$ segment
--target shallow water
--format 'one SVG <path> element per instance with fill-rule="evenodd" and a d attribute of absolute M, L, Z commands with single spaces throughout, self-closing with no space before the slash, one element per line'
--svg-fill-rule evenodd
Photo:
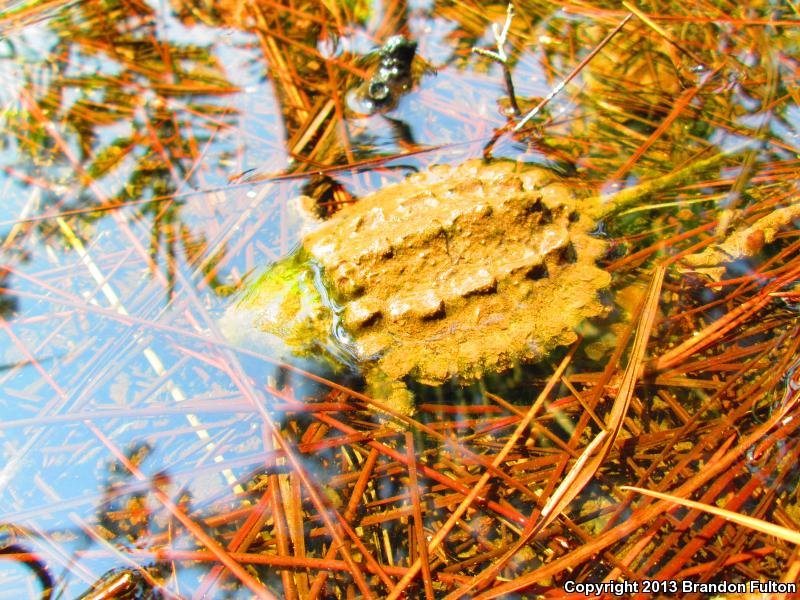
<path fill-rule="evenodd" d="M 290 205 L 301 192 L 315 196 L 327 212 L 426 166 L 488 155 L 550 166 L 589 193 L 614 189 L 677 169 L 696 158 L 754 140 L 723 169 L 697 174 L 695 182 L 648 200 L 662 208 L 633 211 L 602 223 L 613 247 L 603 265 L 614 274 L 608 317 L 585 324 L 566 384 L 560 383 L 494 479 L 431 558 L 434 596 L 443 597 L 513 545 L 535 508 L 534 496 L 548 495 L 599 429 L 573 395 L 606 417 L 627 363 L 602 376 L 658 263 L 670 264 L 647 357 L 657 359 L 695 335 L 720 337 L 641 381 L 618 446 L 561 519 L 508 562 L 494 586 L 556 564 L 536 585 L 559 591 L 566 579 L 678 577 L 688 569 L 717 560 L 703 575 L 712 579 L 777 578 L 787 571 L 789 551 L 780 541 L 694 517 L 704 541 L 669 518 L 603 543 L 603 560 L 566 561 L 628 511 L 614 485 L 638 483 L 673 491 L 746 440 L 751 448 L 712 481 L 699 483 L 687 495 L 798 528 L 793 404 L 797 399 L 797 301 L 797 225 L 787 223 L 771 244 L 731 265 L 722 278 L 743 281 L 720 286 L 682 272 L 670 262 L 679 252 L 697 252 L 723 218 L 736 225 L 797 201 L 798 108 L 797 17 L 788 5 L 767 2 L 745 8 L 711 4 L 689 8 L 663 3 L 653 15 L 671 43 L 636 17 L 545 109 L 529 130 L 492 137 L 507 121 L 501 68 L 469 49 L 493 45 L 491 24 L 504 22 L 505 3 L 391 2 L 195 4 L 172 4 L 103 2 L 11 4 L 0 16 L 3 189 L 0 360 L 0 521 L 3 525 L 0 598 L 37 597 L 47 584 L 58 598 L 75 598 L 114 568 L 147 575 L 172 597 L 247 597 L 267 588 L 276 597 L 308 597 L 320 572 L 331 574 L 319 587 L 334 597 L 385 596 L 419 551 L 419 531 L 437 532 L 483 471 L 475 454 L 492 461 L 568 350 L 470 387 L 419 388 L 418 424 L 392 430 L 364 404 L 358 374 L 302 365 L 334 380 L 316 379 L 257 347 L 235 348 L 219 335 L 217 320 L 243 286 L 297 245 L 299 228 Z M 518 5 L 508 44 L 515 87 L 525 110 L 551 91 L 626 14 L 601 5 Z M 378 44 L 399 31 L 418 41 L 418 80 L 389 110 L 369 115 L 349 115 L 344 97 L 370 73 Z M 331 532 L 321 516 L 345 515 L 355 529 L 344 553 L 329 552 Z M 719 334 L 706 328 L 747 301 L 756 308 L 737 327 Z M 217 559 L 199 550 L 250 552 L 228 563 L 222 579 L 210 575 Z M 256 555 L 297 561 L 290 572 L 257 564 Z M 383 582 L 364 561 L 365 547 L 385 569 Z M 774 429 L 757 429 L 782 407 L 790 411 Z M 362 583 L 348 575 L 350 555 L 366 573 Z M 749 552 L 757 557 L 723 567 L 722 560 Z M 410 594 L 426 593 L 419 577 Z M 408 469 L 407 451 L 420 462 Z"/>

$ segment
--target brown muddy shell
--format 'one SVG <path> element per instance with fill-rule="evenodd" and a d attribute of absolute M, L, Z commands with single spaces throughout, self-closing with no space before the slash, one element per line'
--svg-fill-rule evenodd
<path fill-rule="evenodd" d="M 574 328 L 584 319 L 605 312 L 596 292 L 609 284 L 610 275 L 595 264 L 605 249 L 605 241 L 590 234 L 597 222 L 584 214 L 587 204 L 548 170 L 503 161 L 488 165 L 472 159 L 455 168 L 439 165 L 367 196 L 338 213 L 303 240 L 304 249 L 324 267 L 325 276 L 336 300 L 344 306 L 343 322 L 359 360 L 376 368 L 388 382 L 406 377 L 435 386 L 455 377 L 464 383 L 546 356 L 554 347 L 574 341 Z"/>

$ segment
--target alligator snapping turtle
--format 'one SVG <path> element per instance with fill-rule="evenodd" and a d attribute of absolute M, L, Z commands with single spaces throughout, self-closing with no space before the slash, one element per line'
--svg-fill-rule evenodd
<path fill-rule="evenodd" d="M 574 328 L 584 319 L 605 313 L 596 293 L 610 283 L 610 275 L 595 265 L 608 243 L 593 233 L 600 218 L 650 192 L 680 182 L 688 170 L 607 197 L 582 197 L 549 170 L 505 161 L 489 164 L 472 159 L 456 167 L 436 166 L 367 196 L 340 211 L 306 235 L 294 253 L 268 270 L 222 318 L 222 330 L 236 343 L 258 339 L 295 356 L 322 359 L 331 364 L 356 365 L 366 377 L 369 393 L 400 412 L 413 413 L 413 400 L 402 380 L 408 378 L 433 386 L 454 378 L 461 383 L 475 382 L 485 374 L 504 371 L 517 363 L 540 360 L 556 347 L 575 340 Z M 691 173 L 720 160 L 719 155 L 693 165 Z"/>

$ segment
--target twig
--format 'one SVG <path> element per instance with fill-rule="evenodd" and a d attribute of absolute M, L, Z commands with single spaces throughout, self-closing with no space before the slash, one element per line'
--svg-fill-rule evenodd
<path fill-rule="evenodd" d="M 517 132 L 534 117 L 573 79 L 626 24 L 633 17 L 633 13 L 629 12 L 625 17 L 573 70 L 568 76 L 555 86 L 547 96 L 519 122 L 513 127 L 512 131 Z"/>
<path fill-rule="evenodd" d="M 507 13 L 505 22 L 502 31 L 498 32 L 497 24 L 493 23 L 492 28 L 496 44 L 497 51 L 481 48 L 473 47 L 472 52 L 487 57 L 500 64 L 503 70 L 505 82 L 511 106 L 513 116 L 518 117 L 521 113 L 517 102 L 511 74 L 508 62 L 508 57 L 505 52 L 504 47 L 514 14 L 513 5 L 510 1 L 507 7 Z"/>

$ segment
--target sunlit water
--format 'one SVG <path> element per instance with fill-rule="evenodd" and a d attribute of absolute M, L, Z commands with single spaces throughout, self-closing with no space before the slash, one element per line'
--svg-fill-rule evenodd
<path fill-rule="evenodd" d="M 0 561 L 0 598 L 36 597 L 44 585 L 53 585 L 54 597 L 75 598 L 112 569 L 148 567 L 173 595 L 189 597 L 210 585 L 212 597 L 249 597 L 252 593 L 229 574 L 219 585 L 205 578 L 214 562 L 172 562 L 147 553 L 157 548 L 193 551 L 199 545 L 179 522 L 175 509 L 199 522 L 225 548 L 243 516 L 222 518 L 243 507 L 243 488 L 292 471 L 276 445 L 266 412 L 280 426 L 296 398 L 325 399 L 329 387 L 276 364 L 292 357 L 268 355 L 263 347 L 233 348 L 220 334 L 218 320 L 233 300 L 227 293 L 252 280 L 296 246 L 300 234 L 288 206 L 318 180 L 284 175 L 403 153 L 408 155 L 328 174 L 356 198 L 432 163 L 456 163 L 482 154 L 493 133 L 507 122 L 500 100 L 505 96 L 501 68 L 470 52 L 471 45 L 492 46 L 490 22 L 503 23 L 505 4 L 467 6 L 411 1 L 399 16 L 435 74 L 427 71 L 389 112 L 348 118 L 351 146 L 315 155 L 305 167 L 291 152 L 330 86 L 319 66 L 329 60 L 339 98 L 368 66 L 357 60 L 391 34 L 382 7 L 356 3 L 358 19 L 320 24 L 287 10 L 281 32 L 223 3 L 213 15 L 206 6 L 156 4 L 131 6 L 111 2 L 68 4 L 41 13 L 8 6 L 0 50 L 2 120 L 3 274 L 0 393 L 0 512 L 7 552 L 32 553 L 35 559 Z M 719 50 L 709 37 L 728 50 L 719 77 L 706 85 L 704 70 L 637 24 L 608 60 L 650 52 L 649 71 L 636 62 L 617 86 L 589 68 L 546 108 L 547 124 L 540 137 L 503 135 L 492 147 L 493 156 L 517 158 L 574 173 L 572 158 L 587 186 L 597 190 L 613 175 L 617 184 L 664 172 L 705 147 L 726 149 L 750 137 L 764 140 L 758 159 L 790 162 L 797 158 L 796 29 L 754 36 L 762 45 L 746 46 L 744 31 L 732 23 L 697 27 L 686 35 L 687 48 L 711 58 Z M 520 97 L 542 97 L 583 58 L 623 14 L 599 11 L 597 17 L 561 9 L 517 18 L 512 69 Z M 354 480 L 335 479 L 363 457 L 334 445 L 303 454 L 308 472 L 329 495 L 339 497 Z M 625 165 L 691 87 L 703 83 L 703 90 L 636 164 Z M 496 381 L 497 389 L 530 401 L 526 385 L 551 375 L 546 365 Z M 429 400 L 472 402 L 480 391 L 452 388 L 420 391 Z M 648 232 L 638 214 L 607 225 L 614 235 Z M 374 502 L 407 493 L 403 479 L 389 477 L 375 491 Z M 295 448 L 316 442 L 312 433 L 293 426 L 283 433 Z M 280 598 L 281 574 L 272 567 L 259 574 Z M 285 497 L 301 493 L 297 479 L 280 480 Z M 796 361 L 779 391 L 796 392 Z M 759 18 L 792 19 L 787 10 L 765 8 Z M 337 381 L 358 388 L 357 364 Z M 533 507 L 515 498 L 511 509 L 528 515 Z M 723 198 L 711 186 L 702 206 Z M 671 61 L 685 60 L 682 73 L 670 69 Z M 323 543 L 324 536 L 309 536 L 308 547 Z M 295 17 L 295 42 L 285 39 Z M 386 535 L 406 535 L 386 524 Z M 354 420 L 381 422 L 369 413 Z M 257 486 L 251 504 L 264 493 Z"/>

